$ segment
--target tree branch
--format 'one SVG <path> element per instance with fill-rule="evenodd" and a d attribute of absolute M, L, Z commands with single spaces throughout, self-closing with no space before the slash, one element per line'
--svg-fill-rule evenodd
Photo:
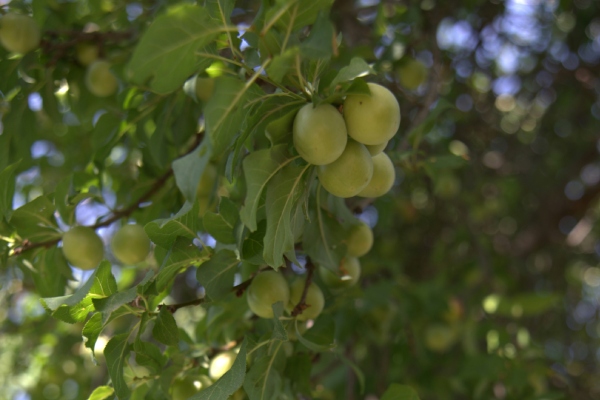
<path fill-rule="evenodd" d="M 290 314 L 294 317 L 301 314 L 301 313 L 310 306 L 305 303 L 308 288 L 312 282 L 313 273 L 314 273 L 315 266 L 309 258 L 307 258 L 306 267 L 307 271 L 307 275 L 305 283 L 301 297 L 298 303 L 294 308 Z"/>
<path fill-rule="evenodd" d="M 158 308 L 159 312 L 163 307 L 166 307 L 169 312 L 174 313 L 179 309 L 184 307 L 193 306 L 199 305 L 205 302 L 205 298 L 198 298 L 200 299 L 196 299 L 186 302 L 168 305 L 164 304 L 160 304 L 159 303 Z"/>

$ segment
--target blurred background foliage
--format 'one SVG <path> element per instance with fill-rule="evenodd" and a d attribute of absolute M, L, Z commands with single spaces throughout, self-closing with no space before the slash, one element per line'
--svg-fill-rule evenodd
<path fill-rule="evenodd" d="M 397 95 L 403 114 L 400 132 L 388 149 L 397 166 L 398 181 L 392 193 L 370 205 L 354 199 L 348 203 L 375 229 L 375 247 L 364 259 L 360 286 L 330 300 L 328 311 L 336 323 L 336 339 L 347 359 L 324 353 L 313 362 L 314 399 L 377 399 L 392 381 L 412 385 L 423 399 L 600 399 L 600 317 L 600 232 L 598 227 L 600 179 L 600 3 L 592 0 L 466 0 L 458 2 L 418 1 L 338 0 L 332 6 L 331 17 L 343 38 L 339 56 L 333 62 L 343 66 L 355 55 L 371 62 L 381 81 Z M 119 33 L 102 37 L 101 52 L 111 58 L 122 81 L 127 79 L 122 68 L 145 25 L 174 1 L 60 0 L 3 1 L 0 13 L 12 9 L 31 13 L 45 33 L 42 49 L 16 59 L 0 49 L 0 170 L 18 161 L 14 209 L 52 191 L 67 177 L 90 196 L 73 214 L 79 223 L 90 225 L 116 207 L 128 204 L 146 190 L 188 146 L 203 109 L 180 91 L 165 97 L 131 87 L 102 101 L 90 94 L 83 83 L 85 68 L 76 61 L 73 46 L 57 39 L 65 30 Z M 75 289 L 87 275 L 79 270 L 63 271 L 59 277 L 33 273 L 25 260 L 8 256 L 8 243 L 0 241 L 1 288 L 0 295 L 0 399 L 86 399 L 93 388 L 108 381 L 102 356 L 95 366 L 81 339 L 81 327 L 51 319 L 39 303 L 40 296 L 58 295 L 52 289 L 40 294 L 35 279 L 56 280 Z M 222 346 L 248 328 L 237 299 L 219 309 L 183 308 L 176 315 L 179 327 L 211 346 Z M 177 211 L 183 200 L 168 180 L 152 205 L 134 212 L 130 219 L 144 223 Z M 193 271 L 177 278 L 170 297 L 180 302 L 196 298 L 197 285 Z M 238 1 L 231 19 L 243 30 L 258 10 L 258 1 Z M 102 334 L 97 349 L 111 336 L 128 330 L 131 321 L 115 320 Z M 133 268 L 114 270 L 120 287 L 126 287 L 142 273 Z M 117 227 L 112 225 L 98 230 L 107 242 Z M 355 363 L 364 375 L 364 394 L 360 394 L 361 377 L 348 365 Z"/>

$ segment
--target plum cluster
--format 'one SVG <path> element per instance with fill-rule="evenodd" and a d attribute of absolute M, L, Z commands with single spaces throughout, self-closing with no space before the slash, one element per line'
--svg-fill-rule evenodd
<path fill-rule="evenodd" d="M 317 166 L 317 174 L 321 184 L 331 194 L 343 198 L 358 196 L 372 198 L 382 196 L 390 190 L 395 180 L 395 172 L 393 164 L 389 157 L 383 152 L 388 142 L 396 133 L 399 127 L 401 118 L 399 104 L 391 91 L 380 85 L 373 83 L 367 83 L 371 94 L 349 94 L 343 104 L 343 116 L 332 104 L 320 104 L 315 107 L 311 102 L 301 108 L 294 119 L 293 128 L 293 143 L 300 156 L 309 163 Z"/>
<path fill-rule="evenodd" d="M 62 240 L 62 251 L 67 261 L 72 265 L 83 270 L 90 270 L 95 269 L 104 258 L 104 245 L 101 239 L 92 228 L 83 226 L 77 226 L 72 228 L 63 235 Z M 142 226 L 135 224 L 129 224 L 121 227 L 112 238 L 111 243 L 111 250 L 116 259 L 123 264 L 128 265 L 133 265 L 141 262 L 146 259 L 151 247 L 151 243 Z"/>

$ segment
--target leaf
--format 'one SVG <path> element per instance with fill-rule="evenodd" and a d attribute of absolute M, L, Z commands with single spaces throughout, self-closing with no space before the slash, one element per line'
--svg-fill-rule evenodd
<path fill-rule="evenodd" d="M 239 213 L 236 205 L 227 197 L 222 197 L 220 201 L 218 214 L 211 212 L 206 212 L 203 218 L 203 223 L 205 230 L 219 242 L 227 244 L 234 244 L 236 241 L 234 235 L 234 229 L 239 217 Z"/>
<path fill-rule="evenodd" d="M 268 265 L 277 269 L 283 264 L 283 254 L 287 251 L 294 249 L 294 237 L 292 229 L 291 220 L 293 208 L 301 194 L 304 187 L 305 180 L 303 178 L 310 165 L 302 167 L 292 165 L 288 165 L 280 171 L 268 185 L 266 195 L 265 206 L 267 213 L 267 228 L 264 240 L 264 248 L 263 257 Z"/>
<path fill-rule="evenodd" d="M 308 396 L 311 394 L 311 387 L 310 378 L 312 367 L 311 357 L 307 352 L 292 355 L 288 360 L 285 370 L 285 375 L 291 382 L 294 389 Z"/>
<path fill-rule="evenodd" d="M 205 8 L 189 4 L 184 4 L 170 8 L 167 13 L 156 18 L 141 38 L 133 53 L 132 57 L 127 69 L 128 76 L 134 83 L 142 84 L 151 79 L 150 86 L 157 93 L 165 94 L 180 88 L 186 79 L 198 69 L 201 58 L 195 53 L 201 48 L 213 42 L 218 35 L 220 30 Z"/>
<path fill-rule="evenodd" d="M 207 249 L 201 250 L 199 249 L 191 243 L 188 239 L 178 238 L 169 251 L 159 270 L 155 280 L 158 292 L 161 292 L 171 283 L 174 277 L 184 269 L 194 264 L 199 264 L 209 259 L 209 253 Z"/>
<path fill-rule="evenodd" d="M 21 237 L 27 239 L 32 242 L 56 239 L 62 236 L 57 232 L 58 228 L 54 216 L 55 209 L 53 203 L 45 196 L 40 196 L 20 207 L 13 212 L 10 222 L 15 228 Z"/>
<path fill-rule="evenodd" d="M 281 83 L 286 75 L 295 68 L 296 59 L 300 53 L 300 49 L 297 47 L 292 47 L 287 49 L 281 54 L 279 54 L 273 57 L 272 61 L 266 69 L 268 75 L 273 81 L 277 83 Z"/>
<path fill-rule="evenodd" d="M 263 356 L 257 358 L 253 363 L 248 372 L 244 381 L 244 389 L 250 400 L 265 400 L 278 399 L 281 392 L 282 380 L 281 375 L 285 367 L 286 359 L 282 341 L 274 341 L 268 345 L 266 352 L 259 352 Z"/>
<path fill-rule="evenodd" d="M 15 172 L 20 162 L 16 162 L 16 163 L 9 165 L 0 172 L 0 220 L 3 216 L 9 222 L 12 214 L 12 207 L 15 188 Z"/>
<path fill-rule="evenodd" d="M 273 332 L 271 338 L 275 340 L 288 341 L 288 337 L 287 332 L 280 319 L 283 316 L 284 306 L 283 302 L 280 301 L 272 304 L 272 308 L 274 317 L 273 319 L 274 327 Z"/>
<path fill-rule="evenodd" d="M 332 270 L 338 270 L 341 260 L 345 255 L 346 251 L 346 247 L 343 243 L 345 236 L 345 231 L 339 222 L 328 212 L 317 205 L 316 209 L 312 209 L 309 214 L 310 218 L 309 222 L 305 223 L 305 227 L 303 235 L 303 248 L 310 257 L 312 261 L 319 265 Z"/>
<path fill-rule="evenodd" d="M 357 57 L 351 58 L 351 60 L 349 65 L 340 69 L 340 70 L 336 76 L 333 80 L 329 86 L 334 89 L 337 84 L 353 80 L 358 77 L 364 76 L 373 73 L 373 69 L 366 63 L 364 59 Z"/>
<path fill-rule="evenodd" d="M 333 0 L 276 0 L 276 6 L 268 10 L 266 14 L 266 21 L 265 26 L 269 28 L 272 24 L 284 31 L 295 31 L 314 22 L 320 12 L 327 13 L 333 3 Z M 266 31 L 264 28 L 262 34 Z"/>
<path fill-rule="evenodd" d="M 115 311 L 108 313 L 94 313 L 91 317 L 85 324 L 82 331 L 85 347 L 92 351 L 92 359 L 96 362 L 95 351 L 95 345 L 100 334 L 107 324 L 120 317 L 131 313 L 129 309 L 124 307 L 122 307 Z"/>
<path fill-rule="evenodd" d="M 136 356 L 136 362 L 138 365 L 147 366 L 154 371 L 159 372 L 165 365 L 168 360 L 166 356 L 162 354 L 161 350 L 157 346 L 152 343 L 142 341 L 138 339 L 134 343 L 134 349 Z"/>
<path fill-rule="evenodd" d="M 197 202 L 186 202 L 177 214 L 170 218 L 166 219 L 161 219 L 155 220 L 149 223 L 144 227 L 145 231 L 152 242 L 164 248 L 170 248 L 178 237 L 193 239 L 197 237 L 197 233 L 199 229 L 198 224 L 198 215 Z"/>
<path fill-rule="evenodd" d="M 286 154 L 286 145 L 274 146 L 271 150 L 266 149 L 255 151 L 248 155 L 243 162 L 243 170 L 245 175 L 247 188 L 246 196 L 244 204 L 240 212 L 240 217 L 243 223 L 252 231 L 257 230 L 256 215 L 261 196 L 269 181 L 283 168 L 298 157 L 289 158 Z"/>
<path fill-rule="evenodd" d="M 107 386 L 100 386 L 96 388 L 95 388 L 91 395 L 89 396 L 88 400 L 103 400 L 108 398 L 113 395 L 114 391 L 114 388 Z"/>
<path fill-rule="evenodd" d="M 525 293 L 510 297 L 501 297 L 496 310 L 497 314 L 503 315 L 511 317 L 530 316 L 541 314 L 556 307 L 560 303 L 563 296 L 557 293 Z"/>
<path fill-rule="evenodd" d="M 130 344 L 128 343 L 129 333 L 125 333 L 115 336 L 107 343 L 104 352 L 109 374 L 118 397 L 124 399 L 129 397 L 130 391 L 124 378 L 123 373 L 124 366 L 129 356 L 130 348 Z"/>
<path fill-rule="evenodd" d="M 331 57 L 334 51 L 333 46 L 333 41 L 335 34 L 335 30 L 333 25 L 325 13 L 320 13 L 311 29 L 310 33 L 307 39 L 303 41 L 300 47 L 301 53 L 304 57 L 311 59 L 326 59 Z"/>
<path fill-rule="evenodd" d="M 174 318 L 172 314 L 167 307 L 161 307 L 159 314 L 155 322 L 152 332 L 153 337 L 159 342 L 169 346 L 174 346 L 178 344 L 179 340 L 179 331 L 176 323 Z"/>
<path fill-rule="evenodd" d="M 217 156 L 221 155 L 227 148 L 231 146 L 235 137 L 239 132 L 250 108 L 245 107 L 247 102 L 264 94 L 258 85 L 254 84 L 252 80 L 245 82 L 239 79 L 230 77 L 220 77 L 215 79 L 215 87 L 213 95 L 206 105 L 204 110 L 205 116 L 206 130 L 213 146 L 213 153 Z"/>
<path fill-rule="evenodd" d="M 73 193 L 73 174 L 71 174 L 57 184 L 55 194 L 55 206 L 62 220 L 69 225 L 73 225 L 75 221 L 75 213 L 76 207 L 81 201 L 95 196 L 91 193 Z"/>
<path fill-rule="evenodd" d="M 226 372 L 223 376 L 210 386 L 191 397 L 189 400 L 226 400 L 243 385 L 246 372 L 247 339 L 244 339 L 234 362 L 230 370 Z"/>
<path fill-rule="evenodd" d="M 217 300 L 224 297 L 232 291 L 235 273 L 240 262 L 234 251 L 223 249 L 214 254 L 210 259 L 199 267 L 197 271 L 197 276 L 198 282 L 204 286 L 206 290 L 206 294 L 213 300 Z"/>
<path fill-rule="evenodd" d="M 113 113 L 106 112 L 100 116 L 94 127 L 91 140 L 92 148 L 94 151 L 94 158 L 96 161 L 103 162 L 109 156 L 112 149 L 118 142 L 121 136 L 119 135 L 120 131 L 121 119 L 119 118 Z"/>
<path fill-rule="evenodd" d="M 264 264 L 264 260 L 262 256 L 264 249 L 264 238 L 266 231 L 266 220 L 259 221 L 259 223 L 256 231 L 250 233 L 243 243 L 242 248 L 242 259 L 253 264 L 257 265 Z"/>
<path fill-rule="evenodd" d="M 61 250 L 55 246 L 38 253 L 33 261 L 35 269 L 32 274 L 33 281 L 40 296 L 45 297 L 61 296 L 65 293 L 65 288 L 68 278 L 72 278 L 71 270 Z"/>
<path fill-rule="evenodd" d="M 420 399 L 416 391 L 411 387 L 407 385 L 403 385 L 394 383 L 390 385 L 383 395 L 382 394 L 381 400 L 420 400 Z"/>
<path fill-rule="evenodd" d="M 302 336 L 298 328 L 297 320 L 294 320 L 296 334 L 298 341 L 311 350 L 318 352 L 322 352 L 332 350 L 335 346 L 334 340 L 335 326 L 333 320 L 320 318 L 311 329 L 307 331 L 305 336 Z"/>
<path fill-rule="evenodd" d="M 207 140 L 203 140 L 201 144 L 192 152 L 174 161 L 172 166 L 177 186 L 189 203 L 193 204 L 196 198 L 196 193 L 199 182 L 212 155 L 211 143 Z"/>
<path fill-rule="evenodd" d="M 93 299 L 93 303 L 96 310 L 105 313 L 109 313 L 115 310 L 125 304 L 132 302 L 138 296 L 137 289 L 138 286 L 143 287 L 146 283 L 150 281 L 154 274 L 153 271 L 148 271 L 142 281 L 138 285 L 123 291 L 117 292 L 100 299 Z"/>
<path fill-rule="evenodd" d="M 84 285 L 79 288 L 73 295 L 40 299 L 43 306 L 49 311 L 54 311 L 63 306 L 71 307 L 81 302 L 90 292 L 96 295 L 103 293 L 108 293 L 107 296 L 116 290 L 116 282 L 110 271 L 111 267 L 110 263 L 106 261 L 103 261 Z M 106 287 L 106 291 L 102 289 Z"/>

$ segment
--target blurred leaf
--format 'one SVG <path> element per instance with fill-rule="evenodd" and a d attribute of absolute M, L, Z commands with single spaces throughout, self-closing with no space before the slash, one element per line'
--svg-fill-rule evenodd
<path fill-rule="evenodd" d="M 13 212 L 10 222 L 15 228 L 21 237 L 33 242 L 55 239 L 61 236 L 58 229 L 54 216 L 55 209 L 53 203 L 45 196 L 40 196 L 20 207 Z"/>
<path fill-rule="evenodd" d="M 325 59 L 330 58 L 333 54 L 333 42 L 335 34 L 334 26 L 325 13 L 320 13 L 311 29 L 310 33 L 307 39 L 303 41 L 300 47 L 301 53 L 304 56 L 310 59 Z"/>
<path fill-rule="evenodd" d="M 266 16 L 266 26 L 274 25 L 284 31 L 289 30 L 293 32 L 304 26 L 314 23 L 317 17 L 320 12 L 328 13 L 329 9 L 333 3 L 333 0 L 278 0 L 275 6 L 267 11 Z"/>
<path fill-rule="evenodd" d="M 103 400 L 108 398 L 112 396 L 114 392 L 114 388 L 107 386 L 100 386 L 94 389 L 94 390 L 88 399 L 89 400 Z"/>
<path fill-rule="evenodd" d="M 264 238 L 266 231 L 266 220 L 261 220 L 258 224 L 257 230 L 250 233 L 243 243 L 242 248 L 242 259 L 255 265 L 264 264 L 264 260 L 262 255 L 264 250 Z"/>
<path fill-rule="evenodd" d="M 286 75 L 295 68 L 296 60 L 299 55 L 300 51 L 299 47 L 292 47 L 287 49 L 281 54 L 275 55 L 270 63 L 266 69 L 268 75 L 273 81 L 277 83 L 281 83 Z"/>
<path fill-rule="evenodd" d="M 151 241 L 156 244 L 167 249 L 171 247 L 178 237 L 193 239 L 197 237 L 197 233 L 199 229 L 198 224 L 198 201 L 192 203 L 186 202 L 176 215 L 167 219 L 161 219 L 150 222 L 144 228 Z"/>
<path fill-rule="evenodd" d="M 149 342 L 145 342 L 138 339 L 134 343 L 134 349 L 136 356 L 136 363 L 139 365 L 146 366 L 150 368 L 156 372 L 160 372 L 167 362 L 168 360 L 166 356 L 162 354 L 161 350 L 154 344 Z"/>
<path fill-rule="evenodd" d="M 524 293 L 511 297 L 505 297 L 501 298 L 496 311 L 497 314 L 511 317 L 530 316 L 541 314 L 555 308 L 560 303 L 563 296 L 557 293 Z"/>
<path fill-rule="evenodd" d="M 234 229 L 239 217 L 239 212 L 237 206 L 228 197 L 222 197 L 219 206 L 219 213 L 206 212 L 203 218 L 203 223 L 205 230 L 219 242 L 227 244 L 232 244 L 236 242 L 234 235 Z"/>
<path fill-rule="evenodd" d="M 197 278 L 199 283 L 205 287 L 207 296 L 214 300 L 220 299 L 231 293 L 233 288 L 234 276 L 240 261 L 235 253 L 230 250 L 223 249 L 214 254 L 211 258 L 200 266 L 197 270 Z"/>
<path fill-rule="evenodd" d="M 309 211 L 310 220 L 305 223 L 305 227 L 303 235 L 303 248 L 314 263 L 334 271 L 338 269 L 342 258 L 346 253 L 346 247 L 343 243 L 346 235 L 346 231 L 340 224 L 335 217 L 320 207 L 319 205 Z"/>
<path fill-rule="evenodd" d="M 158 292 L 163 291 L 168 285 L 172 283 L 173 278 L 184 269 L 193 265 L 197 265 L 209 259 L 210 257 L 208 250 L 200 250 L 187 239 L 182 238 L 178 238 L 172 246 L 168 253 L 159 270 L 155 280 Z"/>
<path fill-rule="evenodd" d="M 4 217 L 9 222 L 12 214 L 12 208 L 13 200 L 15 189 L 15 173 L 18 166 L 20 162 L 16 162 L 3 169 L 0 173 L 0 218 Z"/>
<path fill-rule="evenodd" d="M 406 385 L 396 384 L 395 383 L 390 385 L 383 395 L 382 394 L 381 400 L 420 400 L 420 399 L 416 391 L 411 387 Z"/>
<path fill-rule="evenodd" d="M 373 69 L 361 58 L 357 57 L 351 58 L 351 60 L 349 65 L 340 69 L 338 73 L 331 83 L 330 87 L 334 88 L 337 84 L 345 82 L 354 80 L 355 78 L 359 77 L 373 73 Z"/>
<path fill-rule="evenodd" d="M 177 325 L 173 316 L 167 307 L 161 307 L 159 314 L 155 322 L 152 332 L 153 337 L 159 342 L 169 346 L 174 346 L 178 344 L 179 340 L 179 332 Z"/>
<path fill-rule="evenodd" d="M 150 87 L 158 93 L 164 94 L 180 88 L 185 80 L 197 70 L 200 61 L 196 51 L 214 41 L 218 34 L 219 29 L 205 8 L 189 4 L 182 4 L 169 9 L 167 13 L 156 18 L 141 38 L 133 53 L 127 72 L 130 79 L 137 84 L 143 84 L 150 79 Z"/>
<path fill-rule="evenodd" d="M 294 321 L 295 325 L 296 334 L 298 341 L 311 350 L 318 352 L 328 351 L 335 348 L 334 338 L 335 326 L 333 320 L 321 318 L 316 321 L 314 326 L 306 332 L 305 336 L 302 336 L 298 328 L 298 324 L 297 320 Z"/>
<path fill-rule="evenodd" d="M 244 389 L 250 400 L 277 399 L 282 389 L 282 379 L 281 375 L 285 369 L 286 358 L 283 346 L 283 342 L 277 340 L 268 345 L 262 347 L 258 352 L 257 358 L 253 363 L 248 372 L 244 381 Z"/>

